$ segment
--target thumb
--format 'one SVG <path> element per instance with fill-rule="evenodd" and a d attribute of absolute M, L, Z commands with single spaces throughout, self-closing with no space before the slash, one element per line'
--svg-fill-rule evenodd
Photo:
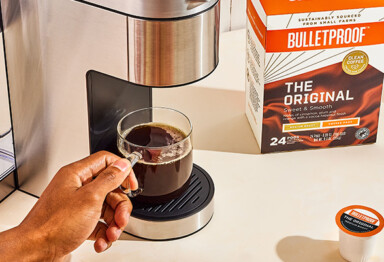
<path fill-rule="evenodd" d="M 96 192 L 104 197 L 110 192 L 114 190 L 120 186 L 130 173 L 132 169 L 131 164 L 127 159 L 119 159 L 100 173 L 92 182 L 86 185 L 86 187 L 90 187 L 94 188 L 93 192 Z"/>

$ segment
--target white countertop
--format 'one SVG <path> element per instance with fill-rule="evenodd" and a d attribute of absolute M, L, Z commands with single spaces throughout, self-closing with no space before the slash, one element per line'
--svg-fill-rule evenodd
<path fill-rule="evenodd" d="M 335 222 L 336 213 L 343 207 L 354 204 L 367 205 L 384 214 L 384 177 L 382 173 L 384 169 L 384 137 L 380 131 L 378 144 L 371 145 L 264 155 L 256 154 L 258 150 L 252 136 L 239 138 L 241 146 L 236 147 L 235 132 L 228 127 L 232 118 L 225 120 L 221 115 L 223 121 L 210 124 L 202 123 L 210 132 L 215 127 L 223 127 L 220 132 L 221 146 L 216 151 L 213 144 L 205 148 L 198 147 L 194 152 L 194 161 L 210 173 L 215 183 L 215 213 L 211 222 L 201 232 L 184 239 L 165 242 L 142 241 L 126 235 L 103 254 L 96 254 L 93 250 L 93 243 L 88 241 L 72 254 L 71 261 L 184 261 L 241 261 L 330 262 L 345 261 L 338 255 L 338 229 Z M 225 49 L 222 48 L 222 65 L 212 76 L 197 84 L 207 91 L 216 90 L 218 95 L 227 92 L 243 93 L 244 87 L 240 74 L 244 71 L 244 63 L 240 64 L 244 49 L 244 30 L 223 35 Z M 21 192 L 16 192 L 0 204 L 0 230 L 5 229 L 18 224 L 37 200 Z M 240 96 L 233 113 L 228 112 L 227 117 L 236 116 L 240 127 L 244 129 L 244 134 L 249 134 L 250 128 L 243 119 Z M 373 262 L 384 261 L 384 235 L 381 233 Z M 223 88 L 214 88 L 214 77 Z M 383 113 L 380 121 L 380 130 L 384 130 Z M 234 66 L 232 73 L 229 68 L 227 58 Z M 195 131 L 195 138 L 198 139 L 196 133 L 203 135 L 203 129 Z M 209 137 L 199 139 L 201 143 Z M 247 145 L 242 139 L 251 141 Z M 221 101 L 219 105 L 223 106 L 225 102 Z M 230 137 L 225 141 L 226 133 Z M 186 92 L 191 92 L 189 86 Z"/>
<path fill-rule="evenodd" d="M 93 243 L 88 241 L 72 254 L 72 261 L 125 261 L 129 258 L 135 261 L 273 261 L 299 262 L 310 261 L 343 261 L 338 254 L 338 229 L 334 220 L 337 211 L 343 207 L 352 204 L 362 204 L 370 206 L 382 212 L 384 210 L 383 191 L 381 187 L 384 183 L 384 179 L 380 170 L 384 169 L 380 157 L 384 152 L 384 144 L 382 140 L 378 145 L 267 155 L 244 155 L 203 151 L 195 151 L 195 162 L 202 166 L 212 175 L 216 188 L 214 217 L 208 226 L 196 234 L 184 239 L 167 242 L 154 242 L 138 240 L 126 235 L 104 254 L 96 254 L 93 250 Z M 0 220 L 5 228 L 19 223 L 36 200 L 18 191 L 0 205 Z M 384 261 L 384 237 L 380 235 L 376 255 L 372 261 Z"/>

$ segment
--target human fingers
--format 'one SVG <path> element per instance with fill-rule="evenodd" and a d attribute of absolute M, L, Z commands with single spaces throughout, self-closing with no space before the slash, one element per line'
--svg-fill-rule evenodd
<path fill-rule="evenodd" d="M 106 203 L 114 210 L 114 219 L 116 223 L 117 227 L 122 229 L 126 227 L 128 223 L 129 217 L 132 211 L 132 204 L 129 198 L 123 193 L 119 192 L 116 190 L 107 195 L 106 199 Z"/>
<path fill-rule="evenodd" d="M 115 219 L 115 210 L 111 208 L 108 204 L 103 215 L 103 218 L 106 223 L 107 223 L 108 227 L 107 231 L 106 229 L 106 233 L 107 239 L 111 242 L 113 242 L 117 240 L 120 236 L 123 230 L 123 228 L 122 228 L 116 224 Z"/>
<path fill-rule="evenodd" d="M 106 235 L 109 241 L 113 242 L 117 240 L 119 238 L 123 231 L 123 229 L 117 226 L 115 220 L 113 220 L 111 224 L 108 227 L 106 231 Z"/>
<path fill-rule="evenodd" d="M 91 240 L 95 240 L 94 247 L 95 251 L 98 253 L 100 253 L 108 249 L 112 244 L 108 239 L 106 233 L 108 227 L 104 223 L 98 222 L 94 230 L 88 239 Z"/>
<path fill-rule="evenodd" d="M 104 220 L 107 225 L 113 224 L 112 223 L 114 220 L 115 211 L 110 206 L 106 204 L 106 207 L 102 215 L 102 219 Z"/>
<path fill-rule="evenodd" d="M 122 184 L 123 187 L 128 189 L 129 188 L 134 191 L 138 189 L 139 185 L 138 186 L 138 181 L 134 172 L 133 169 L 132 169 L 128 177 L 126 178 Z"/>
<path fill-rule="evenodd" d="M 93 181 L 89 183 L 82 187 L 82 189 L 87 191 L 91 191 L 101 199 L 105 199 L 108 193 L 114 190 L 119 187 L 131 171 L 131 165 L 129 161 L 125 159 L 119 159 L 111 165 L 101 172 L 99 174 Z"/>
<path fill-rule="evenodd" d="M 81 160 L 64 167 L 69 169 L 72 173 L 74 172 L 80 179 L 83 184 L 90 182 L 96 176 L 105 169 L 116 161 L 121 158 L 116 155 L 106 151 L 100 151 L 85 158 Z"/>

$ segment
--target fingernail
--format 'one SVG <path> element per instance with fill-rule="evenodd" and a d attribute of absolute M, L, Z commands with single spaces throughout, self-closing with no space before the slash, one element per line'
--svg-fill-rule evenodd
<path fill-rule="evenodd" d="M 116 229 L 116 232 L 118 236 L 120 236 L 122 232 L 122 230 L 120 229 Z"/>
<path fill-rule="evenodd" d="M 117 168 L 121 171 L 124 172 L 128 169 L 130 165 L 129 161 L 124 159 L 120 159 L 120 160 L 115 161 L 112 166 Z"/>
<path fill-rule="evenodd" d="M 108 248 L 108 244 L 104 241 L 100 241 L 100 246 L 102 250 L 103 251 L 104 251 Z"/>

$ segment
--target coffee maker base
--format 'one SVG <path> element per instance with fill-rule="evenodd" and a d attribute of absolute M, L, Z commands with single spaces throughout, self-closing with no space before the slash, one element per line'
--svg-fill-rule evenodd
<path fill-rule="evenodd" d="M 213 199 L 215 190 L 213 181 L 207 172 L 199 166 L 194 165 L 191 176 L 190 185 L 183 195 L 166 203 L 159 205 L 152 205 L 137 203 L 133 198 L 133 210 L 128 225 L 124 230 L 129 234 L 139 238 L 157 241 L 173 240 L 189 236 L 203 229 L 212 219 L 214 211 L 214 201 Z"/>

